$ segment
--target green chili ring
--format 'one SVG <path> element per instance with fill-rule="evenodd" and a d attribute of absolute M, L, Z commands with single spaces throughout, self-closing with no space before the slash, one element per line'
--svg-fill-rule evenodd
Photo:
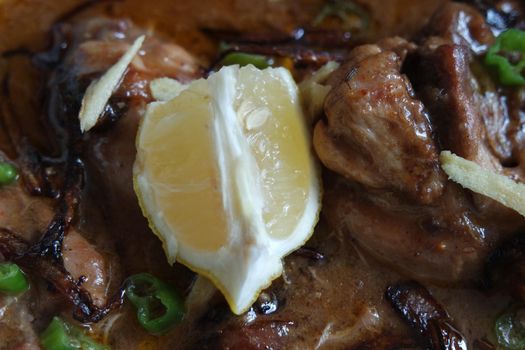
<path fill-rule="evenodd" d="M 0 162 L 0 185 L 7 185 L 13 183 L 18 177 L 18 173 L 16 168 L 11 164 L 7 162 Z"/>
<path fill-rule="evenodd" d="M 79 328 L 68 324 L 58 317 L 54 317 L 53 319 L 44 332 L 40 335 L 40 340 L 42 347 L 46 350 L 107 350 L 110 348 L 96 342 L 87 335 Z"/>
<path fill-rule="evenodd" d="M 126 296 L 137 309 L 137 319 L 140 325 L 149 332 L 155 334 L 160 334 L 165 332 L 183 319 L 185 311 L 184 302 L 175 289 L 152 275 L 147 273 L 141 273 L 128 278 L 126 285 Z"/>
<path fill-rule="evenodd" d="M 515 29 L 509 29 L 498 36 L 494 45 L 489 48 L 485 58 L 485 64 L 496 70 L 499 79 L 502 84 L 510 86 L 525 85 L 525 78 L 524 74 L 525 66 L 525 32 Z M 515 53 L 517 62 L 511 62 L 510 58 L 506 57 L 505 53 L 510 55 Z"/>
<path fill-rule="evenodd" d="M 241 66 L 245 66 L 251 64 L 259 69 L 264 69 L 272 65 L 272 59 L 267 57 L 268 56 L 239 52 L 231 52 L 224 57 L 221 61 L 221 65 L 225 66 L 237 64 Z"/>
<path fill-rule="evenodd" d="M 29 289 L 29 285 L 28 281 L 26 277 L 22 271 L 19 266 L 13 263 L 0 263 L 0 292 L 8 294 L 18 294 L 26 291 Z"/>
<path fill-rule="evenodd" d="M 509 350 L 519 350 L 525 348 L 525 327 L 518 318 L 518 314 L 520 311 L 524 312 L 524 308 L 511 308 L 499 316 L 495 323 L 495 332 L 498 344 Z"/>
<path fill-rule="evenodd" d="M 342 0 L 330 0 L 324 5 L 319 13 L 315 18 L 312 24 L 314 27 L 318 26 L 328 17 L 336 17 L 340 19 L 345 25 L 350 21 L 349 15 L 352 14 L 360 18 L 362 25 L 361 29 L 367 29 L 370 24 L 370 20 L 368 12 L 364 8 L 357 4 L 352 1 Z"/>

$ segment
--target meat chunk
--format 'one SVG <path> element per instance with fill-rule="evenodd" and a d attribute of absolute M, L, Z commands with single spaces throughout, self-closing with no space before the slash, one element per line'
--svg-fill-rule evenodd
<path fill-rule="evenodd" d="M 40 232 L 43 232 L 53 215 L 53 210 L 51 200 L 43 198 L 35 197 L 28 195 L 21 184 L 15 184 L 7 186 L 0 186 L 0 227 L 5 228 L 17 233 L 28 242 L 36 242 L 40 237 Z"/>
<path fill-rule="evenodd" d="M 472 210 L 467 197 L 454 185 L 448 185 L 440 200 L 430 206 L 408 204 L 402 199 L 390 194 L 365 192 L 359 187 L 331 175 L 327 183 L 323 203 L 325 216 L 335 229 L 348 234 L 366 251 L 391 267 L 420 280 L 445 283 L 463 283 L 474 280 L 482 272 L 483 258 L 489 251 L 485 238 L 494 234 L 492 229 L 488 229 L 482 225 Z"/>
<path fill-rule="evenodd" d="M 64 239 L 63 244 L 63 254 L 64 266 L 69 273 L 78 281 L 80 285 L 88 291 L 93 299 L 94 304 L 98 306 L 102 306 L 106 303 L 109 280 L 108 282 L 108 268 L 106 260 L 96 248 L 85 239 L 80 233 L 75 230 L 70 230 L 68 234 Z"/>
<path fill-rule="evenodd" d="M 494 36 L 484 17 L 474 8 L 468 5 L 450 2 L 439 9 L 432 17 L 429 23 L 422 32 L 425 38 L 436 36 L 448 40 L 453 44 L 468 47 L 473 53 L 478 54 L 484 53 L 487 49 L 494 41 Z"/>
<path fill-rule="evenodd" d="M 76 23 L 71 34 L 73 38 L 64 62 L 69 68 L 68 73 L 79 79 L 101 75 L 125 53 L 136 37 L 145 34 L 143 30 L 135 26 L 128 20 L 112 20 L 102 17 Z M 176 44 L 164 41 L 155 35 L 149 35 L 144 43 L 138 55 L 134 59 L 131 66 L 131 70 L 128 75 L 137 78 L 135 74 L 140 73 L 142 80 L 149 80 L 156 77 L 163 76 L 172 77 L 184 81 L 190 80 L 198 76 L 202 70 L 200 62 L 184 49 Z M 130 92 L 129 85 L 125 82 L 122 86 L 125 91 Z M 128 77 L 128 84 L 133 84 Z"/>
<path fill-rule="evenodd" d="M 171 77 L 183 82 L 200 76 L 201 70 L 200 63 L 185 50 L 175 44 L 164 42 L 153 35 L 146 40 L 139 54 L 132 62 L 122 84 L 114 95 L 107 111 L 113 119 L 113 125 L 86 135 L 86 159 L 89 172 L 93 179 L 107 190 L 105 194 L 111 205 L 121 206 L 122 202 L 128 204 L 123 208 L 111 212 L 116 213 L 131 207 L 136 212 L 137 207 L 132 185 L 132 167 L 135 157 L 135 136 L 141 116 L 147 102 L 151 101 L 149 82 L 158 77 Z M 113 21 L 105 19 L 100 19 L 76 26 L 74 36 L 78 42 L 69 52 L 65 65 L 78 73 L 68 78 L 78 81 L 91 80 L 93 76 L 101 75 L 118 60 L 141 31 L 126 21 Z M 83 35 L 84 27 L 90 33 L 87 37 Z M 130 217 L 141 217 L 135 214 Z"/>
<path fill-rule="evenodd" d="M 415 99 L 408 79 L 400 72 L 402 60 L 394 51 L 384 50 L 374 44 L 356 48 L 351 55 L 348 62 L 335 72 L 331 81 L 333 87 L 325 101 L 326 121 L 319 121 L 314 130 L 314 144 L 316 151 L 324 165 L 349 179 L 371 188 L 402 193 L 420 203 L 430 203 L 442 194 L 444 179 L 439 169 L 438 155 L 427 114 L 422 103 Z"/>
<path fill-rule="evenodd" d="M 415 54 L 409 57 L 406 69 L 416 91 L 429 111 L 442 147 L 459 155 L 491 169 L 498 170 L 498 165 L 491 157 L 485 124 L 482 118 L 483 97 L 480 93 L 481 88 L 471 69 L 475 55 L 484 52 L 494 39 L 492 32 L 481 14 L 468 5 L 451 3 L 438 10 L 424 31 L 425 38 Z M 500 114 L 499 101 L 492 99 L 491 104 L 496 116 Z"/>
<path fill-rule="evenodd" d="M 335 228 L 350 235 L 371 254 L 415 278 L 452 283 L 472 281 L 480 277 L 485 259 L 495 243 L 523 227 L 525 221 L 518 214 L 483 196 L 470 193 L 442 179 L 436 157 L 441 149 L 450 150 L 487 168 L 504 173 L 521 180 L 521 143 L 513 140 L 522 139 L 517 127 L 523 118 L 514 105 L 523 105 L 516 96 L 509 98 L 496 88 L 478 62 L 476 52 L 482 52 L 493 39 L 491 31 L 481 15 L 468 5 L 450 4 L 438 11 L 420 39 L 421 44 L 399 50 L 395 40 L 354 48 L 348 61 L 330 78 L 333 88 L 325 102 L 326 121 L 320 121 L 315 129 L 314 144 L 322 162 L 331 170 L 344 177 L 346 181 L 332 174 L 328 175 L 324 204 L 324 214 Z M 388 123 L 396 122 L 399 128 L 393 128 Z M 409 81 L 400 71 L 407 74 Z"/>
<path fill-rule="evenodd" d="M 418 69 L 413 74 L 409 74 L 413 79 L 415 87 L 427 107 L 428 107 L 442 147 L 488 168 L 497 170 L 498 166 L 491 156 L 487 141 L 485 125 L 480 117 L 481 97 L 475 94 L 477 87 L 477 83 L 470 70 L 471 55 L 468 47 L 452 44 L 442 44 L 434 48 L 434 42 L 428 42 L 426 46 L 420 50 L 421 58 L 417 65 Z"/>
<path fill-rule="evenodd" d="M 314 146 L 324 165 L 351 181 L 351 185 L 332 177 L 328 178 L 324 201 L 324 213 L 336 229 L 349 233 L 364 248 L 378 258 L 418 278 L 446 281 L 455 281 L 481 272 L 480 252 L 485 250 L 483 240 L 485 230 L 476 223 L 465 197 L 456 186 L 446 186 L 437 159 L 438 149 L 434 142 L 429 121 L 422 103 L 413 97 L 410 82 L 400 73 L 401 61 L 398 55 L 391 51 L 384 52 L 379 46 L 368 45 L 355 48 L 348 61 L 330 79 L 334 87 L 325 100 L 326 121 L 319 121 L 314 132 Z M 412 204 L 407 204 L 406 197 L 412 198 Z"/>
<path fill-rule="evenodd" d="M 447 19 L 448 26 L 440 26 L 430 24 L 432 32 L 441 36 L 428 38 L 407 60 L 406 70 L 418 95 L 429 110 L 441 147 L 479 164 L 485 168 L 503 173 L 521 181 L 525 181 L 520 165 L 523 157 L 522 152 L 521 132 L 518 126 L 522 124 L 521 107 L 517 91 L 513 91 L 507 96 L 495 85 L 485 68 L 480 64 L 479 59 L 475 54 L 477 49 L 469 40 L 457 39 L 464 36 L 473 37 L 477 32 L 484 31 L 484 38 L 493 38 L 491 32 L 482 22 L 483 18 L 468 6 L 455 4 L 448 6 L 442 15 L 435 17 Z M 491 200 L 475 195 L 476 207 L 487 216 L 497 217 L 503 215 L 512 216 L 507 210 Z M 475 26 L 469 26 L 468 18 L 477 18 Z M 465 10 L 472 14 L 467 18 L 462 14 Z"/>
<path fill-rule="evenodd" d="M 521 143 L 517 125 L 521 124 L 520 110 L 522 105 L 517 90 L 503 91 L 497 87 L 486 68 L 481 64 L 478 54 L 484 52 L 487 47 L 493 43 L 494 37 L 490 27 L 479 12 L 470 6 L 451 3 L 444 7 L 434 15 L 425 32 L 429 36 L 410 57 L 406 69 L 417 93 L 429 110 L 437 130 L 442 147 L 494 170 L 510 173 L 503 168 L 507 166 L 515 167 L 521 157 Z M 519 179 L 521 172 L 510 174 Z"/>

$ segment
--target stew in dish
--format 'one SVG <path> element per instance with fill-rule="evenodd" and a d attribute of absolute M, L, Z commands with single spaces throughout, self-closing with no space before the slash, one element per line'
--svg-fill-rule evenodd
<path fill-rule="evenodd" d="M 525 349 L 525 219 L 518 212 L 450 180 L 440 165 L 440 152 L 446 150 L 519 183 L 525 183 L 525 5 L 519 0 L 425 1 L 326 0 L 202 1 L 5 1 L 0 6 L 0 349 L 492 349 Z M 261 293 L 249 311 L 237 316 L 210 282 L 179 263 L 169 265 L 160 242 L 141 212 L 133 187 L 136 133 L 148 103 L 155 101 L 149 83 L 165 76 L 184 84 L 207 76 L 228 64 L 287 67 L 300 87 L 318 72 L 326 72 L 317 82 L 326 88 L 320 102 L 315 90 L 302 96 L 314 153 L 321 163 L 323 195 L 320 219 L 310 240 L 285 258 L 283 274 Z M 78 117 L 86 88 L 114 65 L 141 34 L 147 37 L 92 131 L 81 133 Z"/>

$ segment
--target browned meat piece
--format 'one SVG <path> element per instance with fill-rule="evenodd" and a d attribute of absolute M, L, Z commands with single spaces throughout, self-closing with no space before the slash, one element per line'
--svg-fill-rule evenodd
<path fill-rule="evenodd" d="M 105 18 L 96 18 L 91 20 L 75 23 L 74 28 L 70 34 L 73 38 L 68 47 L 68 54 L 64 62 L 69 68 L 68 74 L 72 74 L 71 78 L 81 79 L 102 74 L 122 56 L 134 39 L 140 35 L 145 34 L 143 30 L 134 26 L 127 20 L 112 20 Z M 133 91 L 132 87 L 140 81 L 147 82 L 153 78 L 161 76 L 174 77 L 183 81 L 196 78 L 201 72 L 201 67 L 198 61 L 183 48 L 173 43 L 164 41 L 153 35 L 148 37 L 141 49 L 138 56 L 134 59 L 127 75 L 128 79 L 121 87 L 121 91 Z M 142 85 L 143 92 L 147 92 L 148 88 Z M 134 78 L 133 82 L 129 77 Z"/>
<path fill-rule="evenodd" d="M 454 44 L 468 47 L 476 54 L 483 53 L 494 41 L 494 37 L 490 27 L 486 22 L 484 18 L 477 10 L 470 6 L 451 2 L 441 7 L 433 16 L 423 32 L 425 37 L 437 36 L 449 40 Z"/>
<path fill-rule="evenodd" d="M 491 159 L 484 122 L 480 117 L 483 99 L 478 93 L 479 89 L 479 84 L 472 73 L 470 67 L 474 54 L 482 52 L 493 42 L 494 38 L 483 17 L 475 9 L 466 5 L 452 3 L 445 6 L 435 14 L 424 32 L 429 38 L 418 51 L 419 57 L 415 58 L 411 57 L 407 65 L 407 70 L 416 90 L 429 110 L 439 138 L 442 148 L 447 149 L 461 156 L 493 169 L 498 170 L 497 164 Z M 498 110 L 499 101 L 495 100 L 491 105 L 495 112 L 502 112 Z M 413 66 L 418 67 L 413 72 Z"/>
<path fill-rule="evenodd" d="M 79 233 L 72 228 L 68 233 L 63 242 L 63 254 L 64 266 L 73 278 L 77 279 L 83 287 L 89 292 L 93 299 L 94 304 L 98 306 L 102 306 L 106 303 L 107 293 L 109 285 L 108 274 L 109 267 L 103 256 L 97 251 L 95 247 L 91 244 Z"/>
<path fill-rule="evenodd" d="M 96 181 L 104 190 L 97 188 L 97 192 L 102 192 L 109 203 L 105 201 L 107 206 L 123 207 L 120 210 L 110 210 L 114 215 L 123 212 L 123 217 L 140 217 L 132 184 L 132 166 L 135 156 L 135 135 L 145 104 L 151 101 L 149 83 L 152 79 L 165 76 L 175 78 L 183 82 L 200 76 L 201 70 L 198 61 L 182 48 L 174 44 L 161 41 L 154 36 L 147 38 L 138 56 L 133 60 L 123 82 L 114 96 L 108 112 L 113 112 L 113 126 L 86 134 L 86 158 L 90 180 Z M 65 61 L 66 69 L 74 73 L 69 79 L 80 81 L 102 74 L 119 59 L 135 38 L 143 33 L 126 21 L 113 21 L 105 19 L 99 19 L 75 26 L 74 36 L 76 40 Z M 133 215 L 129 216 L 128 209 L 132 207 Z M 125 208 L 120 205 L 127 202 Z M 87 30 L 88 36 L 83 35 Z"/>
<path fill-rule="evenodd" d="M 432 296 L 429 291 L 419 284 L 415 282 L 403 282 L 389 287 L 386 292 L 386 298 L 391 302 L 393 307 L 402 317 L 422 337 L 422 341 L 428 343 L 429 349 L 436 350 L 467 350 L 467 344 L 462 336 L 455 328 L 452 324 L 452 321 L 444 308 Z"/>
<path fill-rule="evenodd" d="M 442 149 L 448 149 L 483 166 L 522 179 L 522 167 L 504 168 L 505 164 L 519 165 L 523 152 L 519 127 L 522 117 L 520 98 L 513 93 L 509 103 L 475 62 L 474 51 L 491 42 L 493 36 L 483 19 L 472 7 L 450 3 L 437 12 L 425 33 L 437 35 L 423 40 L 424 44 L 416 49 L 410 47 L 398 55 L 407 56 L 402 68 L 410 78 L 417 96 L 429 111 L 428 119 L 422 104 L 415 98 L 407 79 L 399 71 L 401 63 L 391 66 L 383 64 L 396 55 L 377 46 L 368 45 L 355 48 L 348 61 L 330 78 L 334 87 L 325 101 L 326 120 L 316 126 L 314 144 L 322 162 L 330 169 L 343 176 L 350 182 L 328 175 L 323 212 L 336 229 L 349 233 L 359 245 L 380 259 L 419 279 L 446 282 L 472 281 L 479 277 L 483 269 L 483 263 L 493 244 L 524 226 L 524 220 L 516 213 L 487 198 L 464 191 L 456 185 L 443 182 L 435 156 Z M 384 122 L 384 116 L 402 116 L 402 112 L 414 119 L 394 119 L 405 128 L 389 129 Z M 400 186 L 385 186 L 385 176 L 397 180 L 406 179 L 404 191 L 399 191 Z M 406 197 L 414 199 L 415 188 L 428 195 L 418 202 L 407 202 Z M 372 69 L 364 71 L 370 61 L 372 67 L 380 66 L 389 73 L 384 75 Z M 419 105 L 418 113 L 408 107 Z M 404 93 L 405 100 L 399 101 L 400 91 Z M 385 47 L 395 47 L 390 39 Z M 439 146 L 434 145 L 434 136 Z"/>
<path fill-rule="evenodd" d="M 35 242 L 40 238 L 40 232 L 43 232 L 53 215 L 53 209 L 51 200 L 28 195 L 21 183 L 8 186 L 0 187 L 0 227 L 6 228 L 21 235 L 26 241 Z"/>
<path fill-rule="evenodd" d="M 316 151 L 324 165 L 349 179 L 374 189 L 402 193 L 421 203 L 430 203 L 441 195 L 443 188 L 443 177 L 439 170 L 438 155 L 427 116 L 422 103 L 415 99 L 408 79 L 400 73 L 402 60 L 395 52 L 382 49 L 378 46 L 368 45 L 354 49 L 347 63 L 338 69 L 329 82 L 333 87 L 325 101 L 326 121 L 319 121 L 314 130 L 314 144 Z"/>
<path fill-rule="evenodd" d="M 451 3 L 436 13 L 427 28 L 426 34 L 438 36 L 425 40 L 415 56 L 410 58 L 407 70 L 417 92 L 431 112 L 443 148 L 449 149 L 462 156 L 494 170 L 501 171 L 502 167 L 518 165 L 521 157 L 521 145 L 518 125 L 522 123 L 519 111 L 523 105 L 519 91 L 503 91 L 496 86 L 486 70 L 475 55 L 485 50 L 494 40 L 494 36 L 482 16 L 470 6 Z M 522 176 L 522 171 L 518 171 L 512 176 L 517 177 Z"/>
<path fill-rule="evenodd" d="M 523 121 L 519 91 L 512 91 L 507 98 L 495 85 L 487 72 L 474 55 L 477 49 L 472 40 L 459 40 L 457 32 L 462 30 L 461 37 L 474 37 L 476 33 L 483 32 L 488 44 L 494 39 L 487 26 L 482 24 L 483 19 L 472 9 L 466 5 L 450 4 L 428 25 L 433 33 L 441 36 L 428 39 L 408 60 L 407 71 L 417 93 L 428 108 L 442 148 L 449 150 L 486 168 L 501 172 L 525 182 L 523 171 L 519 165 L 523 160 L 522 129 L 517 125 L 522 125 Z M 502 215 L 513 216 L 507 209 L 482 196 L 474 195 L 477 208 L 487 216 L 498 217 Z M 466 17 L 465 10 L 472 14 Z M 472 18 L 477 18 L 475 22 L 470 22 Z"/>
<path fill-rule="evenodd" d="M 428 42 L 429 51 L 423 53 L 416 73 L 412 74 L 415 87 L 427 107 L 428 107 L 440 141 L 441 147 L 491 169 L 498 170 L 498 164 L 491 156 L 487 138 L 485 126 L 481 117 L 481 96 L 475 94 L 477 83 L 470 70 L 471 55 L 468 47 L 445 43 L 434 48 L 434 43 Z"/>
<path fill-rule="evenodd" d="M 403 199 L 389 194 L 364 192 L 361 187 L 349 184 L 331 175 L 325 190 L 324 204 L 324 214 L 337 230 L 350 234 L 363 249 L 380 260 L 410 276 L 427 281 L 454 283 L 464 283 L 475 278 L 481 272 L 484 257 L 490 250 L 484 239 L 494 233 L 494 229 L 488 229 L 479 223 L 477 218 L 472 210 L 467 197 L 454 185 L 448 185 L 441 199 L 431 206 L 413 205 L 407 204 Z"/>
<path fill-rule="evenodd" d="M 314 130 L 314 146 L 323 164 L 354 182 L 365 186 L 366 192 L 359 186 L 348 186 L 333 178 L 329 178 L 324 203 L 325 214 L 338 230 L 348 231 L 370 253 L 412 275 L 431 280 L 456 281 L 481 271 L 481 258 L 486 251 L 484 240 L 486 228 L 482 227 L 473 216 L 468 199 L 454 186 L 445 186 L 437 158 L 438 150 L 434 142 L 430 124 L 422 103 L 415 99 L 409 81 L 399 72 L 402 61 L 393 51 L 383 51 L 379 46 L 367 45 L 355 48 L 349 59 L 330 79 L 334 87 L 325 100 L 326 122 L 320 121 Z M 422 204 L 433 203 L 428 206 L 419 206 L 405 203 L 406 195 Z"/>

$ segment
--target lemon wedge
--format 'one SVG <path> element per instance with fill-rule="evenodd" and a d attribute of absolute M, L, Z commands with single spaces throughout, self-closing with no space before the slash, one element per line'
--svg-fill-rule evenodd
<path fill-rule="evenodd" d="M 154 102 L 149 105 L 137 136 L 137 156 L 134 167 L 134 186 L 144 214 L 148 219 L 152 229 L 162 241 L 168 260 L 172 263 L 176 260 L 210 279 L 224 295 L 234 313 L 239 314 L 247 310 L 256 299 L 259 293 L 282 273 L 282 258 L 302 245 L 310 236 L 318 219 L 320 207 L 320 184 L 317 166 L 311 151 L 310 137 L 303 118 L 296 83 L 285 68 L 270 68 L 260 70 L 252 66 L 227 66 L 207 78 L 194 81 L 168 101 Z"/>

